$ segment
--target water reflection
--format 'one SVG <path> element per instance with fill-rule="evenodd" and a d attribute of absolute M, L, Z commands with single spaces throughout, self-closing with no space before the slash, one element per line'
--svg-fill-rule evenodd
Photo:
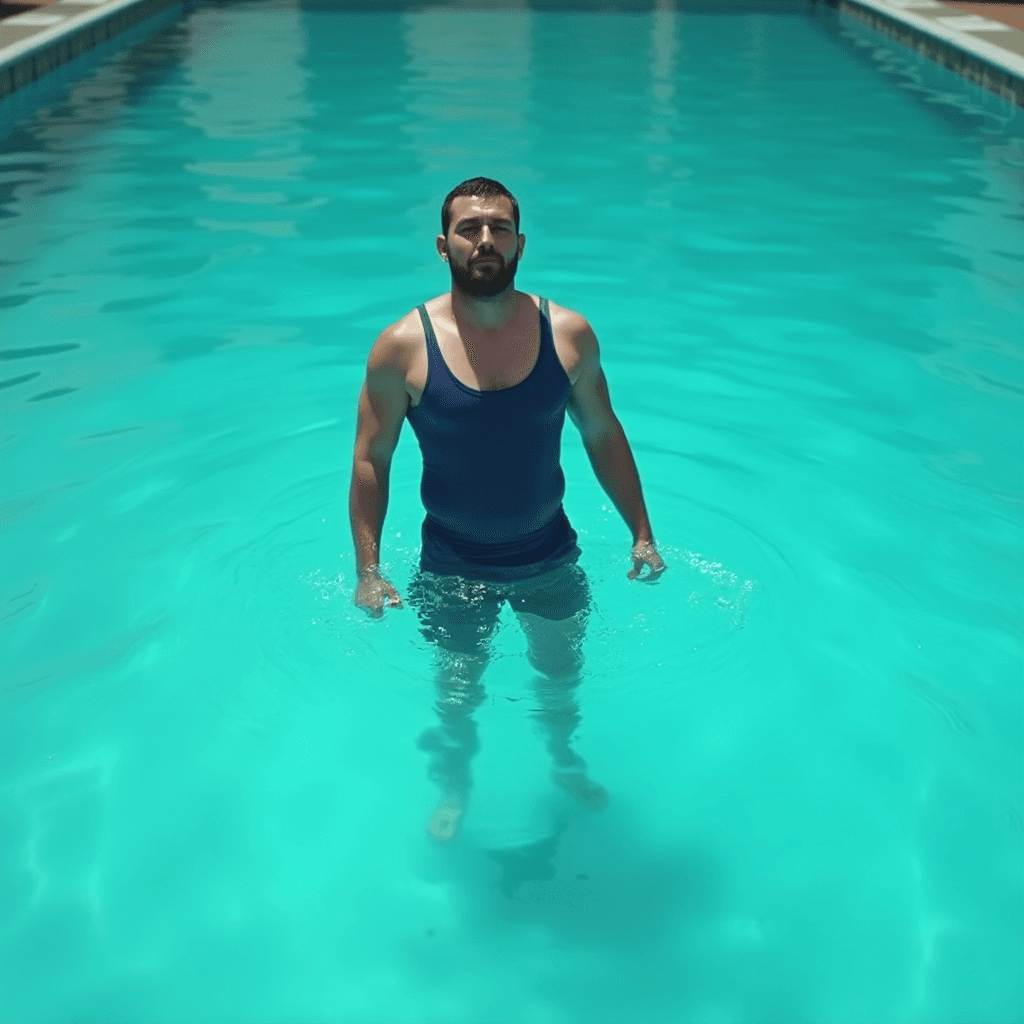
<path fill-rule="evenodd" d="M 535 28 L 530 7 L 521 0 L 502 5 L 501 11 L 438 9 L 409 11 L 402 17 L 407 76 L 401 87 L 410 116 L 401 129 L 426 178 L 442 187 L 452 177 L 455 182 L 475 173 L 494 174 L 503 180 L 521 181 L 535 178 L 534 136 L 530 129 L 529 102 Z"/>
<path fill-rule="evenodd" d="M 303 65 L 307 43 L 304 16 L 297 2 L 274 2 L 273 6 L 249 3 L 243 7 L 206 7 L 197 9 L 188 20 L 189 40 L 183 68 L 193 89 L 183 95 L 180 102 L 187 122 L 199 128 L 207 138 L 223 140 L 236 139 L 273 140 L 304 134 L 303 120 L 312 114 L 305 95 L 307 75 Z"/>

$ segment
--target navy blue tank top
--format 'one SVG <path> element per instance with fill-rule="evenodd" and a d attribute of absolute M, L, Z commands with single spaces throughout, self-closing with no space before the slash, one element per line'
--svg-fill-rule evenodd
<path fill-rule="evenodd" d="M 576 537 L 561 509 L 565 483 L 560 464 L 561 433 L 571 385 L 555 351 L 547 299 L 540 299 L 540 345 L 536 363 L 526 378 L 509 388 L 479 392 L 460 381 L 448 370 L 424 305 L 419 306 L 428 355 L 428 377 L 419 404 L 406 412 L 424 457 L 421 495 L 427 514 L 424 526 L 424 563 L 464 561 L 474 565 L 521 566 L 558 557 L 575 548 Z"/>

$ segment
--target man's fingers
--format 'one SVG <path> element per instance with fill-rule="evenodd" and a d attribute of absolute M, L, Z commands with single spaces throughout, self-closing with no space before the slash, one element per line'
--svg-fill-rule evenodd
<path fill-rule="evenodd" d="M 382 618 L 387 607 L 402 609 L 403 604 L 397 590 L 390 586 L 370 599 L 358 602 L 367 612 L 371 618 L 378 619 Z"/>
<path fill-rule="evenodd" d="M 664 570 L 664 564 L 657 566 L 649 562 L 651 571 L 644 576 L 639 577 L 641 581 L 646 583 L 656 581 L 660 576 Z"/>
<path fill-rule="evenodd" d="M 629 580 L 639 579 L 643 582 L 650 582 L 656 579 L 665 570 L 666 566 L 663 560 L 655 552 L 648 556 L 635 556 L 633 568 L 626 574 Z M 649 566 L 650 570 L 646 575 L 641 576 L 644 565 Z"/>

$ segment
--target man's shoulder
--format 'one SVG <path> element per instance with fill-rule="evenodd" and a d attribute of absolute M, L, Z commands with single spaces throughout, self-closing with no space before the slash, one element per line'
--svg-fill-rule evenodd
<path fill-rule="evenodd" d="M 589 332 L 592 333 L 592 328 L 584 316 L 575 310 L 560 305 L 553 301 L 549 300 L 552 326 L 561 333 L 573 336 Z"/>
<path fill-rule="evenodd" d="M 591 326 L 584 316 L 576 311 L 549 300 L 552 329 L 559 339 L 584 352 L 596 346 L 596 338 Z"/>
<path fill-rule="evenodd" d="M 410 362 L 421 350 L 424 338 L 421 318 L 417 307 L 384 328 L 375 341 L 369 356 L 369 365 L 371 369 L 395 368 L 404 370 L 408 368 Z M 443 296 L 439 296 L 424 303 L 430 311 Z"/>

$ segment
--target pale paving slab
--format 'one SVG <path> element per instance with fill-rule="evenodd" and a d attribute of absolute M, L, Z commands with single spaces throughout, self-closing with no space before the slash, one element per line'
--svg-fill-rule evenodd
<path fill-rule="evenodd" d="M 146 18 L 177 4 L 179 0 L 58 0 L 41 8 L 3 19 L 0 23 L 0 98 L 34 80 Z"/>
<path fill-rule="evenodd" d="M 949 43 L 986 60 L 990 61 L 1024 79 L 1024 33 L 1002 22 L 975 14 L 962 14 L 937 0 L 855 0 L 856 5 L 874 10 L 891 18 L 896 18 L 911 27 Z"/>
<path fill-rule="evenodd" d="M 1019 105 L 1024 107 L 1024 32 L 1003 22 L 973 13 L 964 13 L 936 0 L 838 0 L 841 13 L 865 22 L 963 76 Z"/>

